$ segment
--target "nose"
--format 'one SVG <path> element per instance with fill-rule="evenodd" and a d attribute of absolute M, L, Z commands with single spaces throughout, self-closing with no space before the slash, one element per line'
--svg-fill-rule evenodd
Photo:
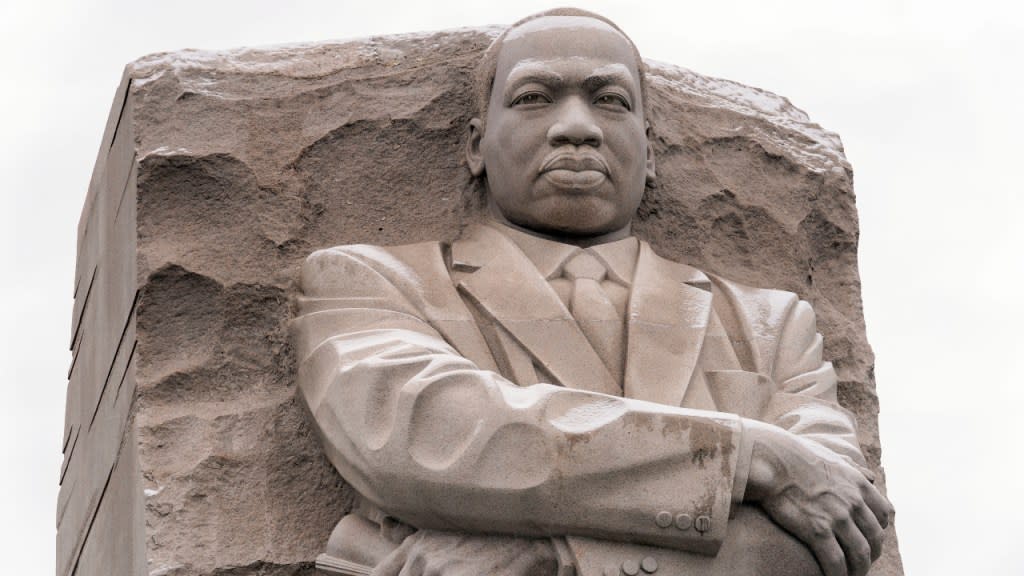
<path fill-rule="evenodd" d="M 549 129 L 547 135 L 550 143 L 554 146 L 569 144 L 576 145 L 588 145 L 599 148 L 603 140 L 603 134 L 601 128 L 597 125 L 587 102 L 577 96 L 565 100 L 560 108 L 557 120 Z"/>

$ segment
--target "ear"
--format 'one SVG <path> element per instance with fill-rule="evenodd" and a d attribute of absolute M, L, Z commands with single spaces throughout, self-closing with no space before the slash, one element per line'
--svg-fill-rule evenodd
<path fill-rule="evenodd" d="M 645 133 L 647 142 L 646 147 L 646 184 L 649 186 L 654 186 L 656 178 L 655 158 L 652 141 L 652 130 L 649 123 L 646 123 Z"/>
<path fill-rule="evenodd" d="M 483 136 L 483 122 L 478 118 L 473 118 L 469 123 L 469 136 L 467 140 L 465 153 L 468 166 L 472 175 L 478 178 L 484 173 L 485 166 L 481 150 L 481 143 Z"/>

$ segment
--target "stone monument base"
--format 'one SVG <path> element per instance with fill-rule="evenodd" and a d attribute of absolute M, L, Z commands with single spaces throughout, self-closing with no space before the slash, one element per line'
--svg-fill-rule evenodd
<path fill-rule="evenodd" d="M 129 65 L 115 99 L 79 225 L 64 454 L 57 518 L 57 576 L 113 575 L 192 576 L 293 576 L 314 574 L 336 524 L 354 504 L 354 493 L 327 461 L 295 395 L 295 356 L 288 339 L 301 261 L 314 249 L 345 244 L 394 245 L 455 236 L 478 208 L 462 154 L 471 101 L 472 70 L 497 30 L 481 29 L 219 52 L 186 51 L 148 56 Z M 666 257 L 754 285 L 790 290 L 811 302 L 839 377 L 840 402 L 857 415 L 861 448 L 881 480 L 873 358 L 865 336 L 857 264 L 858 225 L 850 169 L 837 136 L 817 126 L 783 97 L 667 65 L 650 63 L 649 84 L 659 180 L 642 202 L 634 231 Z M 870 571 L 873 576 L 897 576 L 902 572 L 892 527 L 883 554 Z"/>

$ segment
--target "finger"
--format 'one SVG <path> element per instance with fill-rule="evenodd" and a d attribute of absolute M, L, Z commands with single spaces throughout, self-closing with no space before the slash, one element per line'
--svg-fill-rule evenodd
<path fill-rule="evenodd" d="M 870 567 L 872 550 L 867 540 L 854 520 L 849 515 L 843 515 L 836 521 L 835 528 L 836 538 L 843 549 L 850 576 L 865 576 Z"/>
<path fill-rule="evenodd" d="M 831 520 L 823 518 L 809 518 L 795 505 L 789 500 L 773 499 L 762 504 L 773 520 L 785 529 L 789 531 L 810 548 L 822 570 L 825 576 L 848 576 L 846 561 L 842 550 L 833 533 Z"/>
<path fill-rule="evenodd" d="M 544 560 L 528 553 L 524 553 L 507 559 L 500 573 L 510 576 L 528 576 L 536 574 L 553 574 L 557 569 L 557 565 L 550 569 L 545 569 Z"/>
<path fill-rule="evenodd" d="M 880 493 L 876 487 L 870 484 L 866 484 L 862 489 L 862 495 L 864 500 L 875 516 L 883 529 L 887 528 L 893 511 L 893 507 L 885 497 Z"/>
<path fill-rule="evenodd" d="M 865 505 L 861 505 L 856 508 L 853 513 L 853 519 L 859 529 L 866 539 L 871 549 L 871 558 L 873 562 L 880 557 L 884 540 L 884 530 L 872 511 Z"/>
<path fill-rule="evenodd" d="M 401 571 L 406 564 L 408 559 L 409 551 L 412 547 L 414 541 L 417 537 L 413 535 L 406 538 L 400 546 L 382 560 L 371 572 L 371 576 L 402 576 Z"/>
<path fill-rule="evenodd" d="M 439 561 L 436 557 L 422 563 L 423 565 L 421 571 L 422 576 L 446 576 L 451 573 L 454 576 L 454 572 L 446 566 L 447 562 Z"/>
<path fill-rule="evenodd" d="M 398 576 L 424 576 L 425 568 L 428 560 L 421 554 L 415 554 L 406 557 L 406 562 L 402 568 Z"/>
<path fill-rule="evenodd" d="M 847 565 L 843 551 L 835 537 L 830 534 L 828 535 L 819 537 L 812 542 L 811 548 L 820 565 L 825 576 L 848 576 Z"/>
<path fill-rule="evenodd" d="M 511 576 L 534 576 L 540 574 L 555 574 L 558 570 L 558 563 L 551 542 L 540 540 L 528 542 L 526 546 L 521 547 L 507 565 L 507 570 L 500 573 Z"/>

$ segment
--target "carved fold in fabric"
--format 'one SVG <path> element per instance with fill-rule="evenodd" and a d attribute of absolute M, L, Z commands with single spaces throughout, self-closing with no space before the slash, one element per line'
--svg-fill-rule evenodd
<path fill-rule="evenodd" d="M 582 362 L 578 350 L 593 348 L 544 276 L 516 245 L 494 227 L 473 227 L 447 251 L 460 271 L 446 269 L 443 246 L 433 243 L 390 248 L 344 247 L 314 253 L 305 266 L 303 313 L 295 322 L 300 358 L 299 386 L 324 440 L 326 453 L 348 482 L 388 514 L 419 528 L 548 536 L 567 535 L 577 557 L 616 540 L 712 556 L 722 546 L 735 502 L 741 426 L 735 416 L 721 412 L 759 413 L 854 460 L 862 462 L 849 416 L 835 407 L 834 372 L 822 362 L 812 314 L 790 293 L 749 289 L 660 258 L 643 242 L 638 248 L 627 322 L 624 399 L 607 371 Z M 501 345 L 532 361 L 555 378 L 552 384 L 515 381 L 515 374 L 496 374 L 502 364 L 479 328 L 481 318 L 505 331 Z M 770 394 L 779 378 L 795 391 Z M 340 323 L 331 331 L 321 325 L 329 313 Z M 346 275 L 318 273 L 339 265 Z M 769 320 L 752 326 L 746 318 Z M 367 305 L 382 297 L 376 309 Z"/>

